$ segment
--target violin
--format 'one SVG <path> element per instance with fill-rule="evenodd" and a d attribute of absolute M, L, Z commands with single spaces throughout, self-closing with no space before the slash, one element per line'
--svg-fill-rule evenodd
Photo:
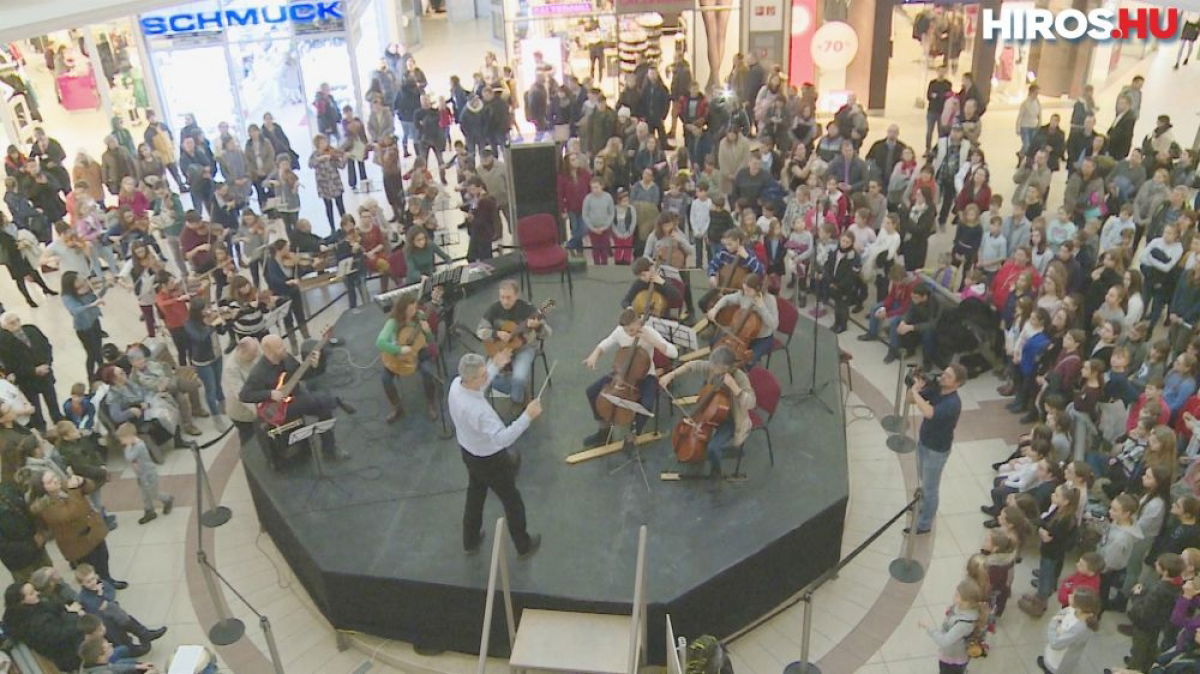
<path fill-rule="evenodd" d="M 636 402 L 640 400 L 640 384 L 653 368 L 653 356 L 640 346 L 640 331 L 630 345 L 620 348 L 614 358 L 613 369 L 609 382 L 603 388 L 595 403 L 595 412 L 600 419 L 611 425 L 627 426 L 633 422 L 637 415 L 634 411 L 614 404 L 605 394 L 621 399 Z M 644 323 L 649 314 L 651 306 L 647 305 L 640 318 L 645 331 Z"/>
<path fill-rule="evenodd" d="M 691 463 L 702 461 L 705 457 L 708 444 L 717 428 L 728 419 L 732 409 L 733 396 L 724 382 L 725 373 L 710 378 L 701 389 L 693 413 L 677 422 L 672 435 L 672 447 L 679 462 Z"/>

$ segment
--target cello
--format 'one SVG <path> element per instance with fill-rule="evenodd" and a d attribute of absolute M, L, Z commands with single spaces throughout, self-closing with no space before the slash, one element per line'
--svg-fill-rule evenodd
<path fill-rule="evenodd" d="M 606 394 L 620 399 L 636 402 L 640 401 L 640 384 L 653 367 L 653 356 L 640 346 L 641 330 L 647 329 L 644 324 L 650 313 L 648 304 L 645 311 L 637 317 L 642 326 L 630 345 L 620 348 L 614 357 L 612 374 L 608 383 L 604 386 L 595 402 L 595 412 L 599 419 L 611 425 L 625 426 L 632 423 L 636 417 L 636 413 L 632 410 L 617 405 L 607 398 Z"/>
<path fill-rule="evenodd" d="M 742 284 L 755 290 L 756 296 L 750 305 L 736 306 L 725 306 L 717 312 L 715 323 L 719 326 L 724 334 L 717 342 L 716 347 L 726 346 L 734 353 L 737 367 L 743 366 L 752 356 L 750 345 L 752 340 L 756 339 L 763 326 L 763 319 L 754 308 L 754 303 L 767 300 L 761 291 L 761 278 L 754 274 L 749 274 Z"/>
<path fill-rule="evenodd" d="M 646 314 L 658 317 L 664 316 L 669 308 L 669 302 L 667 297 L 660 288 L 658 281 L 665 283 L 659 276 L 660 263 L 655 262 L 650 269 L 650 280 L 647 287 L 636 294 L 631 304 L 634 311 L 645 318 Z"/>
<path fill-rule="evenodd" d="M 709 442 L 718 427 L 728 419 L 732 409 L 733 397 L 723 380 L 727 373 L 723 373 L 709 378 L 697 395 L 697 401 L 693 413 L 682 419 L 674 426 L 672 437 L 672 447 L 678 461 L 685 463 L 694 463 L 704 459 Z"/>

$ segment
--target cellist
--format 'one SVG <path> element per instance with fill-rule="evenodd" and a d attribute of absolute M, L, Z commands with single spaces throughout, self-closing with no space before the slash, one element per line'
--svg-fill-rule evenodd
<path fill-rule="evenodd" d="M 722 346 L 714 349 L 708 360 L 693 360 L 664 375 L 657 380 L 666 389 L 675 377 L 694 372 L 701 374 L 707 382 L 718 381 L 728 389 L 732 401 L 730 415 L 713 433 L 706 448 L 706 457 L 711 467 L 709 477 L 718 478 L 722 477 L 721 460 L 729 449 L 742 446 L 751 431 L 749 412 L 756 406 L 756 398 L 746 373 L 736 367 L 736 357 L 729 348 Z"/>
<path fill-rule="evenodd" d="M 629 307 L 620 312 L 617 327 L 605 338 L 599 342 L 583 363 L 590 369 L 596 369 L 600 357 L 606 352 L 631 346 L 636 338 L 638 348 L 643 349 L 652 360 L 655 350 L 672 359 L 678 357 L 678 349 L 655 330 L 644 326 L 642 316 Z M 653 406 L 657 387 L 652 365 L 649 372 L 638 384 L 639 402 L 645 408 Z M 595 417 L 600 421 L 600 416 L 596 412 L 596 402 L 602 391 L 615 375 L 611 372 L 599 378 L 586 389 L 587 399 Z M 615 436 L 616 429 L 601 420 L 601 427 L 583 440 L 586 447 L 598 446 L 607 443 L 611 430 Z M 625 445 L 632 445 L 634 435 L 642 429 L 646 416 L 637 415 L 632 427 L 623 429 Z"/>
<path fill-rule="evenodd" d="M 631 268 L 635 278 L 621 302 L 621 307 L 638 309 L 635 304 L 639 294 L 649 289 L 655 294 L 661 294 L 663 303 L 668 307 L 673 305 L 678 306 L 681 300 L 680 292 L 674 284 L 666 283 L 661 274 L 656 271 L 650 259 L 643 257 L 636 260 Z"/>
<path fill-rule="evenodd" d="M 718 312 L 727 307 L 748 308 L 754 311 L 761 319 L 762 326 L 748 345 L 754 355 L 745 368 L 751 368 L 770 351 L 774 333 L 778 325 L 778 308 L 775 298 L 762 291 L 762 278 L 756 274 L 746 276 L 739 291 L 722 296 L 707 312 L 708 320 L 714 324 L 718 323 Z M 718 329 L 713 337 L 715 343 L 728 333 Z"/>
<path fill-rule="evenodd" d="M 730 287 L 729 280 L 736 276 L 751 273 L 763 276 L 765 269 L 759 258 L 745 246 L 745 238 L 743 232 L 736 228 L 731 228 L 721 236 L 721 249 L 714 254 L 710 260 L 707 269 L 710 285 L 714 290 L 709 292 L 700 300 L 700 308 L 706 311 L 713 305 L 723 291 L 737 290 L 736 286 Z"/>

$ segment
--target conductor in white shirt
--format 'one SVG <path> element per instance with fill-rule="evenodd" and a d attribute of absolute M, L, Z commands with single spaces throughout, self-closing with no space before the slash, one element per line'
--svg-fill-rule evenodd
<path fill-rule="evenodd" d="M 481 355 L 469 353 L 462 356 L 458 365 L 458 375 L 450 385 L 448 407 L 469 479 L 463 518 L 463 547 L 471 555 L 479 550 L 484 534 L 482 527 L 483 510 L 488 490 L 493 491 L 502 503 L 509 532 L 520 557 L 525 559 L 537 550 L 541 542 L 541 536 L 528 534 L 524 502 L 515 484 L 518 463 L 517 456 L 508 449 L 542 412 L 540 399 L 533 399 L 518 418 L 507 427 L 485 397 L 489 382 L 511 360 L 512 354 L 507 350 L 496 353 L 489 363 Z"/>

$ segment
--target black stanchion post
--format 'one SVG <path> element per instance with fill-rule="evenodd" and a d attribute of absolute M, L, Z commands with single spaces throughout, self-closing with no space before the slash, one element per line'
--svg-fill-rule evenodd
<path fill-rule="evenodd" d="M 908 532 L 905 536 L 903 555 L 889 563 L 889 572 L 893 579 L 906 584 L 920 582 L 924 576 L 924 569 L 920 562 L 913 558 L 913 549 L 917 532 L 917 515 L 923 499 L 923 491 L 918 488 L 910 505 L 908 521 L 909 523 Z"/>
<path fill-rule="evenodd" d="M 813 609 L 812 611 L 813 597 L 813 592 L 808 590 L 803 597 L 803 627 L 801 643 L 801 659 L 785 666 L 784 674 L 821 674 L 821 671 L 817 665 L 809 660 Z"/>
<path fill-rule="evenodd" d="M 881 421 L 881 426 L 889 433 L 900 433 L 904 431 L 907 420 L 901 413 L 902 400 L 904 395 L 904 380 L 905 364 L 902 358 L 898 363 L 894 402 L 893 409 L 893 413 L 884 417 Z"/>
<path fill-rule="evenodd" d="M 196 505 L 198 520 L 201 525 L 208 528 L 216 528 L 231 520 L 232 512 L 228 507 L 218 504 L 216 500 L 201 457 L 198 444 L 193 441 L 188 444 L 193 453 L 196 466 L 196 476 L 197 494 Z M 205 503 L 201 498 L 207 494 L 209 509 L 204 510 Z"/>
<path fill-rule="evenodd" d="M 886 441 L 887 447 L 894 452 L 900 454 L 907 454 L 916 450 L 916 442 L 909 434 L 911 422 L 910 408 L 911 403 L 906 389 L 900 392 L 903 402 L 900 409 L 900 430 L 890 435 Z M 900 384 L 903 384 L 903 376 L 901 376 Z M 906 367 L 901 367 L 902 374 Z"/>

